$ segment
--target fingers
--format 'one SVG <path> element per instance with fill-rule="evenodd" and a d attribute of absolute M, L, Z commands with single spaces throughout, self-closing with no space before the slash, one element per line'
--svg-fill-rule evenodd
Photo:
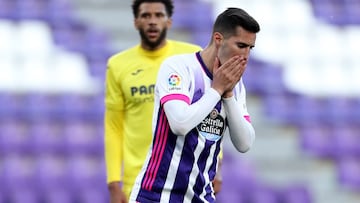
<path fill-rule="evenodd" d="M 216 57 L 214 63 L 213 71 L 215 72 L 219 69 L 220 65 L 220 61 L 219 61 L 218 57 Z"/>
<path fill-rule="evenodd" d="M 239 56 L 234 56 L 228 60 L 223 64 L 220 67 L 220 62 L 218 58 L 216 58 L 214 62 L 213 73 L 213 80 L 212 87 L 218 91 L 221 95 L 225 92 L 231 92 L 236 84 L 238 83 L 245 69 L 247 61 L 245 57 Z"/>

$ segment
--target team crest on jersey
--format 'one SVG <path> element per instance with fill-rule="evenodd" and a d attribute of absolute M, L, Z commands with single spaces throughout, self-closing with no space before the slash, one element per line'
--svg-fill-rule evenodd
<path fill-rule="evenodd" d="M 215 141 L 219 140 L 223 134 L 225 129 L 225 121 L 223 117 L 221 116 L 217 110 L 218 109 L 213 109 L 211 113 L 197 126 L 197 128 L 200 134 L 208 140 Z"/>
<path fill-rule="evenodd" d="M 181 78 L 178 74 L 174 73 L 170 74 L 170 75 L 168 79 L 169 90 L 171 91 L 174 90 L 181 90 Z"/>

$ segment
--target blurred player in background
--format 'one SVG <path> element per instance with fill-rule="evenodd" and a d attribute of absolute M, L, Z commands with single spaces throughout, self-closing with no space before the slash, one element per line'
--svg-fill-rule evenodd
<path fill-rule="evenodd" d="M 152 138 L 151 124 L 152 122 L 152 113 L 154 109 L 154 88 L 157 75 L 160 65 L 164 59 L 174 54 L 187 53 L 202 50 L 199 46 L 187 43 L 176 41 L 166 39 L 168 30 L 172 25 L 173 3 L 171 0 L 135 0 L 132 5 L 134 20 L 134 24 L 140 35 L 142 41 L 138 45 L 116 54 L 109 58 L 106 76 L 105 111 L 105 117 L 104 121 L 105 129 L 105 155 L 108 187 L 110 194 L 110 199 L 111 203 L 126 203 L 129 196 L 131 189 L 138 174 L 143 164 L 150 146 Z M 216 187 L 220 188 L 220 182 L 217 182 Z"/>
<path fill-rule="evenodd" d="M 212 183 L 216 174 L 221 144 L 224 135 L 230 136 L 232 143 L 239 152 L 245 152 L 249 150 L 255 138 L 255 133 L 246 106 L 246 95 L 242 77 L 247 65 L 251 48 L 255 47 L 256 33 L 260 31 L 259 23 L 242 9 L 236 8 L 229 8 L 218 16 L 214 25 L 210 43 L 204 50 L 192 53 L 177 55 L 165 59 L 160 68 L 155 87 L 155 110 L 153 116 L 153 142 L 144 165 L 137 178 L 130 197 L 130 202 L 134 203 L 163 202 L 215 202 L 214 189 Z"/>

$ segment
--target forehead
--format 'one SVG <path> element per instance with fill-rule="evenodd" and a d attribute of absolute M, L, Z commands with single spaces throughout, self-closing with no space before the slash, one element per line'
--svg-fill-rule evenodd
<path fill-rule="evenodd" d="M 145 2 L 141 4 L 140 3 L 139 10 L 139 15 L 143 14 L 144 13 L 162 13 L 166 14 L 166 9 L 164 4 L 159 2 Z"/>
<path fill-rule="evenodd" d="M 239 25 L 236 29 L 236 30 L 235 34 L 230 37 L 229 40 L 232 40 L 238 42 L 246 42 L 248 44 L 254 44 L 256 39 L 256 33 L 253 33 L 246 30 L 240 26 Z"/>

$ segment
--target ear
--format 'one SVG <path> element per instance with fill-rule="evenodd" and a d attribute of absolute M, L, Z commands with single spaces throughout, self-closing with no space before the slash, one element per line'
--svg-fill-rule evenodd
<path fill-rule="evenodd" d="M 134 26 L 138 31 L 139 27 L 139 23 L 137 19 L 134 19 Z"/>
<path fill-rule="evenodd" d="M 213 40 L 216 45 L 218 45 L 222 43 L 223 39 L 223 35 L 222 34 L 218 32 L 214 32 L 213 35 Z"/>
<path fill-rule="evenodd" d="M 168 29 L 172 27 L 172 19 L 170 18 L 168 18 L 167 23 L 167 27 Z"/>

